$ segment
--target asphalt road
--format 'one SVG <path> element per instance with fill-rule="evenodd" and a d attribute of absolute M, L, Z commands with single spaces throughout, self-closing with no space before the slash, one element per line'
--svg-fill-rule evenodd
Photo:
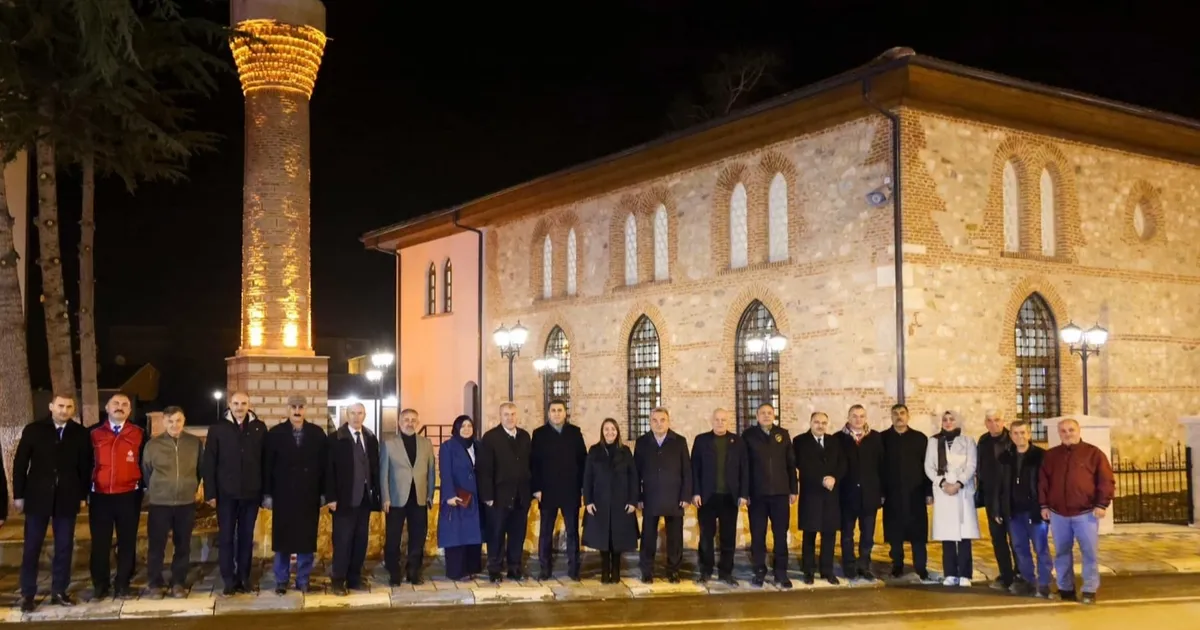
<path fill-rule="evenodd" d="M 1022 628 L 1055 629 L 1150 628 L 1160 630 L 1200 628 L 1200 575 L 1184 574 L 1140 577 L 1105 577 L 1098 606 L 1008 596 L 978 586 L 967 590 L 930 586 L 842 589 L 819 592 L 692 596 L 581 602 L 558 602 L 523 604 L 266 614 L 177 619 L 123 620 L 85 623 L 88 630 L 119 626 L 123 630 L 218 630 L 231 627 L 248 627 L 257 630 L 394 630 L 398 628 L 467 628 L 474 630 L 576 628 L 590 630 L 615 630 L 619 628 L 862 628 L 923 628 L 984 630 Z M 40 628 L 80 629 L 80 622 L 37 623 Z"/>

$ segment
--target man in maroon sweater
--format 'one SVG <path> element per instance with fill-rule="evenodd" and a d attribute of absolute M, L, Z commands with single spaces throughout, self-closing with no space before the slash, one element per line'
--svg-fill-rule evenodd
<path fill-rule="evenodd" d="M 1073 545 L 1077 540 L 1082 555 L 1083 585 L 1082 601 L 1086 604 L 1094 604 L 1100 581 L 1098 558 L 1098 538 L 1099 520 L 1103 518 L 1114 497 L 1115 486 L 1113 473 L 1107 455 L 1095 446 L 1081 441 L 1080 426 L 1075 419 L 1064 419 L 1057 424 L 1061 444 L 1047 451 L 1040 471 L 1039 494 L 1042 518 L 1049 521 L 1055 548 L 1055 565 L 1060 597 L 1064 601 L 1076 601 L 1075 591 Z"/>

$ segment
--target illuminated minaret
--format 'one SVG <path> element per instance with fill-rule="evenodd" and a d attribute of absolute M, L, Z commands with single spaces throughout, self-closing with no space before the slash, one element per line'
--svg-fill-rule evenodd
<path fill-rule="evenodd" d="M 235 356 L 227 360 L 229 389 L 247 391 L 264 422 L 283 419 L 288 395 L 299 394 L 308 396 L 310 409 L 323 408 L 327 389 L 327 358 L 315 356 L 311 331 L 310 158 L 309 105 L 326 43 L 324 5 L 318 0 L 232 0 L 231 19 L 235 32 L 230 44 L 243 89 L 245 105 L 245 132 L 240 345 Z"/>

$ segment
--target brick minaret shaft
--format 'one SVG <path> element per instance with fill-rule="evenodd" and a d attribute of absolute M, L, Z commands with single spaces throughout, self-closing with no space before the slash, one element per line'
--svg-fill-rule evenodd
<path fill-rule="evenodd" d="M 318 0 L 232 0 L 230 20 L 236 32 L 230 44 L 243 89 L 245 104 L 245 145 L 240 342 L 235 356 L 227 360 L 228 389 L 246 391 L 260 417 L 271 423 L 285 417 L 287 397 L 298 393 L 308 398 L 310 416 L 323 416 L 327 393 L 327 358 L 314 356 L 311 328 L 310 182 L 309 105 L 326 42 L 324 5 Z"/>

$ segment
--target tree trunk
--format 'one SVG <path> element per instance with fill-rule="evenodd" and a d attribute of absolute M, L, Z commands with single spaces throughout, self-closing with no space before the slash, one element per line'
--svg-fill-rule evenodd
<path fill-rule="evenodd" d="M 52 387 L 54 392 L 75 395 L 76 389 L 70 320 L 65 290 L 62 266 L 56 185 L 55 143 L 50 138 L 50 128 L 42 127 L 36 144 L 37 162 L 38 215 L 35 220 L 38 229 L 40 248 L 38 263 L 42 273 L 42 288 L 41 299 L 45 317 Z M 50 105 L 44 103 L 39 109 L 39 114 L 46 120 L 53 120 L 53 111 Z"/>
<path fill-rule="evenodd" d="M 95 331 L 95 288 L 93 251 L 95 238 L 95 154 L 89 153 L 83 157 L 82 208 L 80 247 L 80 306 L 78 320 L 80 351 L 80 384 L 82 392 L 82 418 L 84 426 L 92 426 L 98 423 L 99 415 L 97 345 Z"/>
<path fill-rule="evenodd" d="M 0 164 L 0 446 L 3 452 L 3 466 L 11 485 L 12 463 L 17 441 L 25 424 L 30 421 L 33 408 L 28 363 L 25 314 L 17 269 L 18 256 L 15 248 L 12 229 L 14 220 L 9 210 L 3 175 L 4 164 Z M 10 484 L 8 497 L 12 497 Z"/>

